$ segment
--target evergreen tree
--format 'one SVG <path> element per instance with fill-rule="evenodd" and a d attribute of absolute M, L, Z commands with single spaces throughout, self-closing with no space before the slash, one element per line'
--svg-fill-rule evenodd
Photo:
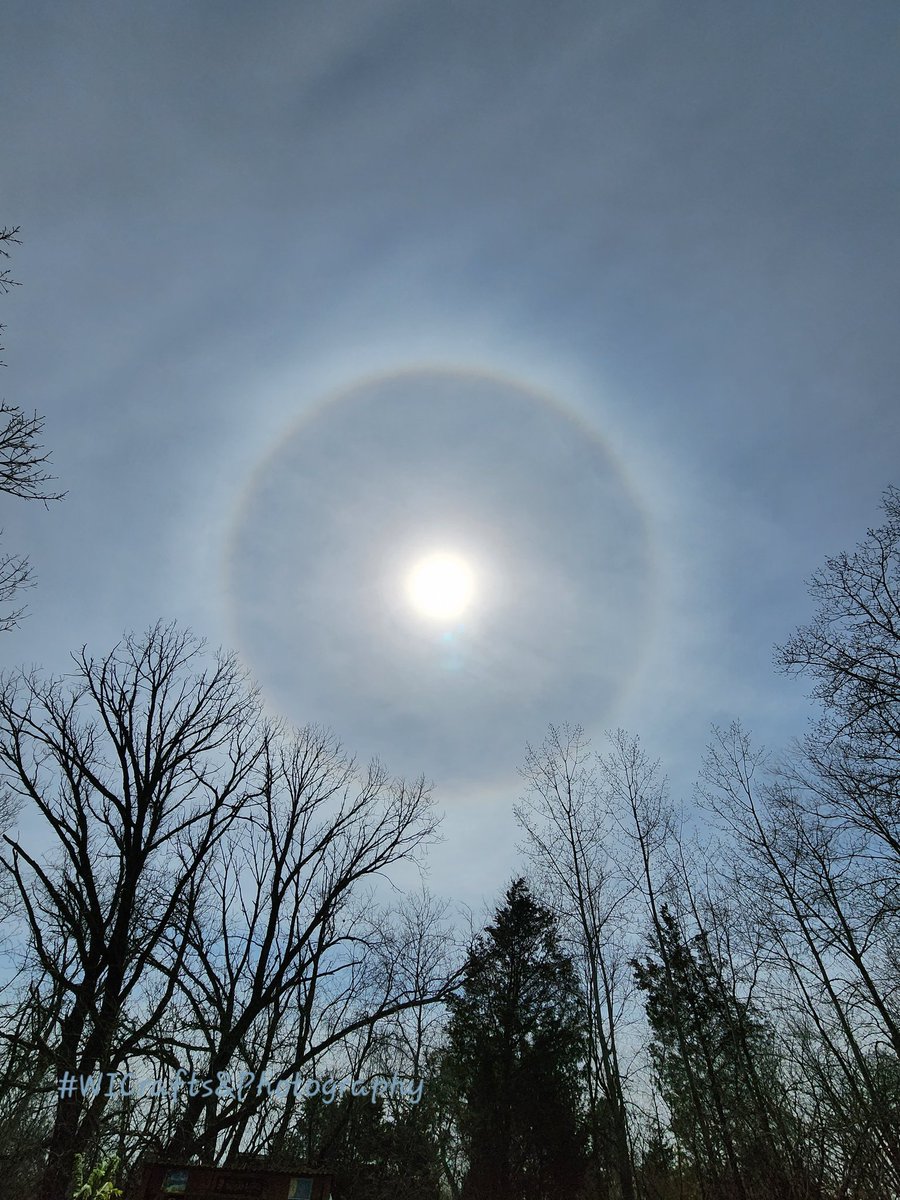
<path fill-rule="evenodd" d="M 743 1200 L 777 1194 L 787 1197 L 797 1194 L 785 1156 L 787 1119 L 771 1030 L 729 986 L 702 932 L 688 940 L 672 912 L 663 904 L 659 929 L 651 940 L 654 956 L 633 964 L 638 985 L 646 994 L 646 1009 L 653 1036 L 651 1054 L 660 1091 L 670 1113 L 672 1132 L 703 1182 L 704 1193 L 711 1197 L 739 1197 Z"/>
<path fill-rule="evenodd" d="M 433 1138 L 429 1135 L 429 1112 L 411 1104 L 390 1114 L 384 1101 L 352 1096 L 348 1091 L 331 1105 L 324 1105 L 316 1096 L 305 1102 L 304 1115 L 295 1132 L 298 1147 L 305 1142 L 307 1148 L 300 1155 L 319 1165 L 327 1165 L 334 1173 L 333 1194 L 336 1200 L 434 1200 L 440 1193 L 440 1170 Z"/>
<path fill-rule="evenodd" d="M 470 951 L 462 992 L 450 1002 L 449 1042 L 443 1065 L 443 1087 L 457 1097 L 459 1131 L 468 1165 L 461 1200 L 538 1200 L 576 1192 L 584 1172 L 584 1134 L 580 1106 L 580 1071 L 585 1057 L 583 1008 L 573 963 L 559 948 L 553 914 L 535 901 L 522 878 L 508 888 L 503 906 Z"/>

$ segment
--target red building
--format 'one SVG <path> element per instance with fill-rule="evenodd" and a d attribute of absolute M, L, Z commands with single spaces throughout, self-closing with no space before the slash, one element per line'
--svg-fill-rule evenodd
<path fill-rule="evenodd" d="M 122 1200 L 174 1200 L 177 1196 L 188 1200 L 303 1200 L 331 1200 L 331 1173 L 300 1165 L 271 1167 L 262 1165 L 221 1167 L 158 1161 L 145 1164 L 140 1175 L 136 1193 Z"/>

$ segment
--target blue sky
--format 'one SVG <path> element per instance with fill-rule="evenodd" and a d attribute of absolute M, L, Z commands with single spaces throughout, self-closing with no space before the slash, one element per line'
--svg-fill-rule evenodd
<path fill-rule="evenodd" d="M 898 306 L 898 10 L 891 4 L 429 3 L 73 4 L 16 1 L 4 7 L 0 81 L 3 142 L 0 224 L 22 226 L 11 267 L 22 286 L 0 300 L 6 350 L 0 396 L 46 416 L 46 442 L 66 501 L 49 509 L 8 500 L 2 510 L 4 548 L 29 552 L 38 578 L 26 622 L 3 640 L 3 662 L 65 670 L 70 648 L 108 649 L 125 630 L 176 617 L 210 640 L 239 649 L 275 712 L 332 725 L 353 750 L 431 777 L 447 822 L 430 881 L 436 891 L 474 903 L 497 894 L 516 865 L 516 765 L 549 721 L 579 720 L 593 733 L 622 724 L 664 760 L 676 795 L 689 796 L 711 722 L 740 717 L 765 743 L 782 746 L 808 719 L 803 686 L 772 671 L 772 647 L 811 613 L 804 582 L 827 554 L 851 547 L 878 518 L 881 490 L 896 478 L 900 438 Z M 481 571 L 482 594 L 460 630 L 427 632 L 402 605 L 402 575 L 410 556 L 439 544 L 461 544 Z"/>

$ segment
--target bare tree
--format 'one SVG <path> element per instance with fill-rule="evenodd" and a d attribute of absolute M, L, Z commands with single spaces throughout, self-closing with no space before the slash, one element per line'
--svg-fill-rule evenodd
<path fill-rule="evenodd" d="M 635 875 L 644 898 L 652 942 L 658 951 L 666 988 L 677 990 L 677 964 L 672 958 L 665 902 L 677 894 L 678 823 L 658 761 L 650 760 L 637 739 L 620 730 L 614 735 L 610 752 L 599 759 L 602 778 L 625 845 L 630 847 L 636 863 Z M 691 1048 L 691 1033 L 685 1013 L 676 1004 L 672 1012 L 673 1036 L 684 1067 L 686 1089 L 695 1118 L 691 1133 L 695 1160 L 714 1161 L 719 1143 L 723 1146 L 735 1195 L 741 1200 L 747 1200 L 746 1188 L 739 1168 L 737 1152 L 716 1096 L 711 1097 L 718 1111 L 713 1118 L 703 1096 L 704 1082 L 695 1068 Z M 708 1195 L 708 1183 L 701 1174 L 698 1182 L 703 1198 Z"/>
<path fill-rule="evenodd" d="M 266 1072 L 271 1087 L 308 1070 L 358 1033 L 364 1036 L 385 1019 L 445 998 L 456 983 L 445 952 L 448 941 L 435 912 L 425 908 L 414 921 L 386 910 L 360 889 L 397 863 L 417 856 L 436 832 L 437 820 L 424 780 L 411 785 L 391 777 L 377 761 L 360 770 L 329 733 L 309 728 L 266 747 L 260 796 L 217 848 L 206 877 L 206 901 L 191 914 L 188 951 L 176 975 L 184 1014 L 183 1054 L 202 1066 L 204 1078 L 250 1071 L 257 1080 Z M 288 1134 L 297 1098 L 288 1093 L 280 1120 L 271 1116 L 267 1095 L 256 1086 L 242 1096 L 189 1095 L 167 1145 L 171 1153 L 226 1159 L 249 1147 L 280 1151 Z"/>
<path fill-rule="evenodd" d="M 0 231 L 0 257 L 9 258 L 9 253 L 5 248 L 5 244 L 21 244 L 16 235 L 20 231 L 18 227 L 11 228 L 3 227 Z M 18 282 L 12 278 L 8 269 L 4 268 L 0 272 L 0 292 L 6 294 L 13 286 L 18 286 Z M 6 326 L 0 325 L 0 331 Z"/>
<path fill-rule="evenodd" d="M 883 495 L 884 523 L 869 530 L 854 552 L 832 555 L 810 581 L 809 590 L 816 603 L 815 615 L 776 652 L 776 661 L 784 670 L 811 678 L 822 713 L 767 795 L 772 811 L 793 833 L 792 873 L 796 863 L 807 907 L 803 914 L 814 933 L 833 984 L 826 991 L 837 1028 L 837 1040 L 850 1054 L 837 1073 L 843 1085 L 830 1088 L 831 1102 L 844 1110 L 843 1126 L 860 1129 L 864 1155 L 871 1158 L 873 1137 L 877 1156 L 887 1156 L 900 1187 L 896 1126 L 900 1121 L 900 894 L 900 489 L 888 486 Z"/>
<path fill-rule="evenodd" d="M 633 1200 L 635 1193 L 633 1155 L 620 1036 L 634 989 L 628 962 L 630 955 L 623 941 L 623 922 L 638 886 L 616 855 L 623 847 L 599 783 L 590 744 L 580 728 L 552 727 L 539 750 L 528 746 L 522 774 L 528 790 L 514 813 L 526 836 L 525 852 L 535 865 L 547 897 L 561 923 L 561 931 L 583 971 L 587 1011 L 590 1055 L 587 1076 L 595 1169 L 604 1175 L 610 1163 L 623 1200 Z"/>
<path fill-rule="evenodd" d="M 52 1019 L 29 1029 L 33 1049 L 50 1070 L 52 1083 L 115 1071 L 132 1057 L 152 1049 L 158 1025 L 172 999 L 213 848 L 239 816 L 258 780 L 254 774 L 269 738 L 258 719 L 258 703 L 233 658 L 219 655 L 211 669 L 199 669 L 203 644 L 173 626 L 156 626 L 141 640 L 131 635 L 99 662 L 81 650 L 70 678 L 45 681 L 24 672 L 6 679 L 0 693 L 0 768 L 7 796 L 31 805 L 43 819 L 51 848 L 40 856 L 9 835 L 0 863 L 16 891 L 25 929 L 21 956 Z M 41 1199 L 64 1200 L 76 1151 L 96 1140 L 108 1101 L 104 1092 L 85 1096 L 76 1084 L 56 1096 Z"/>
<path fill-rule="evenodd" d="M 878 890 L 865 885 L 872 864 L 864 843 L 846 833 L 820 804 L 815 790 L 808 791 L 783 767 L 767 770 L 766 755 L 752 749 L 749 738 L 736 724 L 727 731 L 717 731 L 702 771 L 703 795 L 734 837 L 735 880 L 741 901 L 764 930 L 786 987 L 784 1007 L 797 1034 L 798 1056 L 808 1070 L 808 1093 L 834 1112 L 834 1137 L 827 1151 L 827 1172 L 836 1179 L 853 1166 L 857 1133 L 879 1160 L 882 1185 L 900 1188 L 900 1145 L 897 1134 L 897 1101 L 886 1092 L 878 1055 L 879 1047 L 893 1048 L 898 1017 L 885 963 L 884 913 L 878 911 Z"/>
<path fill-rule="evenodd" d="M 62 499 L 64 493 L 49 492 L 44 486 L 54 478 L 43 469 L 50 455 L 42 451 L 39 443 L 45 419 L 35 414 L 29 418 L 19 407 L 0 402 L 0 420 L 6 419 L 0 431 L 0 491 L 19 498 L 41 500 L 47 507 L 49 501 Z M 34 583 L 27 557 L 6 554 L 0 557 L 0 604 L 7 604 L 18 592 Z M 16 228 L 0 228 L 0 257 L 9 258 L 5 244 L 20 244 L 15 235 L 20 231 Z M 25 610 L 22 606 L 0 616 L 0 630 L 9 630 L 17 625 Z M 17 284 L 5 268 L 0 273 L 0 290 L 4 293 Z M 6 327 L 0 324 L 0 332 Z"/>
<path fill-rule="evenodd" d="M 866 538 L 852 554 L 842 553 L 827 559 L 824 568 L 813 575 L 808 588 L 818 607 L 812 621 L 799 629 L 776 653 L 776 662 L 787 672 L 805 674 L 815 681 L 813 696 L 822 704 L 823 714 L 807 740 L 806 747 L 817 763 L 827 766 L 862 767 L 870 802 L 882 798 L 891 816 L 896 819 L 896 785 L 900 778 L 900 488 L 888 487 L 881 502 L 887 519 L 882 526 L 868 530 Z M 891 828 L 882 829 L 875 814 L 876 830 L 896 847 L 897 837 Z M 874 815 L 864 806 L 857 815 L 865 823 Z M 838 762 L 825 757 L 836 754 Z"/>

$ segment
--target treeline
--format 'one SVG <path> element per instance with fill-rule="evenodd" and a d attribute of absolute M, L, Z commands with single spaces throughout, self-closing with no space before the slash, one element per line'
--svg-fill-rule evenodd
<path fill-rule="evenodd" d="M 677 806 L 637 740 L 620 732 L 595 751 L 579 729 L 555 728 L 525 755 L 518 819 L 526 870 L 510 884 L 489 925 L 461 943 L 447 909 L 426 894 L 379 903 L 373 885 L 397 863 L 419 857 L 438 829 L 428 788 L 355 763 L 326 731 L 273 726 L 232 657 L 208 659 L 201 643 L 174 627 L 159 626 L 95 660 L 82 650 L 66 678 L 8 675 L 0 692 L 0 756 L 8 832 L 0 859 L 5 960 L 0 1055 L 2 1194 L 14 1200 L 69 1200 L 78 1154 L 88 1167 L 115 1153 L 126 1198 L 136 1164 L 148 1153 L 221 1162 L 305 1162 L 335 1169 L 335 1200 L 548 1200 L 563 1193 L 588 1200 L 890 1200 L 900 1193 L 900 492 L 887 491 L 884 522 L 851 554 L 830 559 L 811 584 L 818 611 L 777 654 L 780 665 L 812 679 L 821 715 L 802 744 L 770 757 L 738 726 L 715 731 L 693 802 Z M 276 1101 L 255 1087 L 229 1097 L 183 1087 L 184 1076 L 237 1079 L 245 1072 L 274 1084 L 297 1077 L 405 1081 L 378 1101 L 344 1092 L 331 1103 L 290 1090 Z M 159 1084 L 149 1096 L 59 1087 L 60 1081 L 121 1072 Z"/>

